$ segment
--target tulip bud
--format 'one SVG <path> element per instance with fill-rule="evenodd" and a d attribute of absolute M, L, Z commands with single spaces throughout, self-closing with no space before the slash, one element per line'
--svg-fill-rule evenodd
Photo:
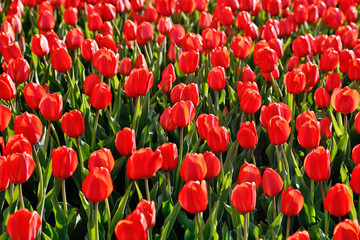
<path fill-rule="evenodd" d="M 75 171 L 78 165 L 78 157 L 76 152 L 72 149 L 65 146 L 62 146 L 57 148 L 53 150 L 52 155 L 52 169 L 54 177 L 57 178 L 65 179 L 71 176 Z"/>
<path fill-rule="evenodd" d="M 334 240 L 341 240 L 346 239 L 351 240 L 355 240 L 359 238 L 359 235 L 360 229 L 358 221 L 355 219 L 356 220 L 345 219 L 345 220 L 341 222 L 336 225 L 333 232 L 333 236 Z"/>
<path fill-rule="evenodd" d="M 265 195 L 269 197 L 273 197 L 277 195 L 282 190 L 283 186 L 283 181 L 278 173 L 271 168 L 266 168 L 264 172 L 263 171 L 262 185 L 263 191 Z"/>
<path fill-rule="evenodd" d="M 131 154 L 136 150 L 136 146 L 135 131 L 132 129 L 125 127 L 127 128 L 124 128 L 116 134 L 115 145 L 120 154 L 124 156 L 127 156 Z"/>
<path fill-rule="evenodd" d="M 190 181 L 185 184 L 182 188 L 180 192 L 178 197 L 180 205 L 184 208 L 184 210 L 192 214 L 194 214 L 205 211 L 206 208 L 208 204 L 208 195 L 207 190 L 206 183 L 204 180 L 200 182 L 196 181 Z"/>
<path fill-rule="evenodd" d="M 202 154 L 198 154 L 194 153 L 195 154 L 187 154 L 184 159 L 180 169 L 180 175 L 184 182 L 195 181 L 202 181 L 204 178 L 207 172 L 207 167 L 206 163 Z"/>
<path fill-rule="evenodd" d="M 304 204 L 304 198 L 299 190 L 296 190 L 292 187 L 288 187 L 288 188 L 283 190 L 281 204 L 281 213 L 285 215 L 292 216 L 299 214 L 299 213 L 302 209 Z"/>
<path fill-rule="evenodd" d="M 231 201 L 236 209 L 241 213 L 243 214 L 254 211 L 256 204 L 256 186 L 255 182 L 249 183 L 251 182 L 244 182 L 240 184 L 237 184 L 233 190 L 232 191 L 231 197 Z"/>
<path fill-rule="evenodd" d="M 164 144 L 158 147 L 158 149 L 161 153 L 162 159 L 163 157 L 163 162 L 161 168 L 163 171 L 167 171 L 175 169 L 178 163 L 178 153 L 176 144 L 172 143 L 164 143 Z"/>
<path fill-rule="evenodd" d="M 82 191 L 87 199 L 88 199 L 93 202 L 99 202 L 105 200 L 112 193 L 113 189 L 113 183 L 109 172 L 107 168 L 106 168 L 100 167 L 102 168 L 95 168 L 89 172 L 89 173 L 85 178 L 82 184 Z"/>
<path fill-rule="evenodd" d="M 226 151 L 228 146 L 229 140 L 229 133 L 225 127 L 217 125 L 214 125 L 208 132 L 207 143 L 213 153 L 221 153 Z"/>
<path fill-rule="evenodd" d="M 0 105 L 0 131 L 2 131 L 7 127 L 10 122 L 11 118 L 11 113 L 10 109 L 3 105 Z"/>
<path fill-rule="evenodd" d="M 9 178 L 11 183 L 18 184 L 25 183 L 31 176 L 35 168 L 35 163 L 33 159 L 29 154 L 25 153 L 14 153 L 7 157 L 7 165 Z"/>
<path fill-rule="evenodd" d="M 110 88 L 106 83 L 102 82 L 100 83 L 95 85 L 92 92 L 91 96 L 89 100 L 90 104 L 96 109 L 103 109 L 107 108 L 110 104 L 112 100 L 112 94 Z"/>
<path fill-rule="evenodd" d="M 158 151 L 153 152 L 150 148 L 142 148 L 142 149 L 134 151 L 130 157 L 129 157 L 126 170 L 127 177 L 132 180 L 137 180 L 145 178 L 150 178 L 161 168 L 163 161 L 161 154 L 161 152 L 157 150 Z"/>
<path fill-rule="evenodd" d="M 10 215 L 7 225 L 7 231 L 12 240 L 21 240 L 28 239 L 32 240 L 36 239 L 37 235 L 37 233 L 39 230 L 41 226 L 42 222 L 40 215 L 35 211 L 31 212 L 27 209 L 21 209 Z"/>
<path fill-rule="evenodd" d="M 345 184 L 336 183 L 334 186 L 329 189 L 324 202 L 325 209 L 331 214 L 335 216 L 340 217 L 346 215 L 351 209 L 353 205 L 353 200 L 347 187 Z M 342 204 L 337 204 L 340 203 Z"/>
<path fill-rule="evenodd" d="M 246 149 L 250 149 L 254 148 L 257 144 L 258 142 L 258 138 L 254 122 L 248 122 L 248 121 L 240 125 L 239 131 L 237 133 L 237 139 L 241 147 L 242 147 Z"/>
<path fill-rule="evenodd" d="M 14 123 L 14 128 L 15 134 L 23 134 L 25 138 L 27 138 L 32 145 L 36 144 L 40 139 L 43 131 L 43 127 L 41 122 L 39 118 L 36 116 L 27 112 L 26 112 L 22 115 L 20 115 L 16 116 Z"/>
<path fill-rule="evenodd" d="M 246 182 L 254 182 L 256 187 L 256 190 L 261 184 L 261 175 L 260 171 L 254 164 L 250 164 L 246 162 L 243 162 L 245 163 L 241 166 L 237 182 L 239 184 Z"/>

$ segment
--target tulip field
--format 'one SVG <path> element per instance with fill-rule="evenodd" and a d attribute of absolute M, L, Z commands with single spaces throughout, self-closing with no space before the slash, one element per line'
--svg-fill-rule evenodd
<path fill-rule="evenodd" d="M 359 0 L 82 0 L 1 0 L 0 5 L 0 223 L 0 240 L 79 240 L 165 240 L 272 239 L 309 240 L 360 240 L 360 88 Z"/>

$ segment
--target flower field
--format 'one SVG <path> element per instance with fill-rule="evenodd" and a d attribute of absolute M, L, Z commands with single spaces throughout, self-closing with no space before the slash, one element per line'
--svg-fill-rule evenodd
<path fill-rule="evenodd" d="M 62 240 L 73 239 L 108 240 L 221 239 L 360 240 L 360 116 L 359 111 L 360 49 L 357 0 L 152 0 L 5 0 L 0 2 L 0 55 L 1 60 L 0 83 L 0 240 Z"/>

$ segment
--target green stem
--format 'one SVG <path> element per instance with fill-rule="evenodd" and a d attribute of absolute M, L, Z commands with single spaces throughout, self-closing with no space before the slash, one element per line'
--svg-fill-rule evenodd
<path fill-rule="evenodd" d="M 98 202 L 95 202 L 94 205 L 94 219 L 95 223 L 94 221 L 95 227 L 95 240 L 99 240 L 99 235 L 98 220 Z"/>
<path fill-rule="evenodd" d="M 171 194 L 171 190 L 170 177 L 170 173 L 171 172 L 167 171 L 167 178 L 168 190 L 169 194 Z"/>
<path fill-rule="evenodd" d="M 11 111 L 13 116 L 16 117 L 17 113 L 16 114 L 16 110 L 12 101 L 13 100 L 9 100 L 10 106 Z"/>
<path fill-rule="evenodd" d="M 322 201 L 323 199 L 324 209 L 324 223 L 325 221 L 324 225 L 325 229 L 324 228 L 325 235 L 328 235 L 329 227 L 328 219 L 328 215 L 327 211 L 325 207 L 325 195 L 322 183 L 322 181 L 319 182 L 319 184 L 321 193 Z"/>
<path fill-rule="evenodd" d="M 100 112 L 99 108 L 96 113 L 95 121 L 94 126 L 92 139 L 91 146 L 93 149 L 95 146 L 96 132 L 98 123 L 99 115 L 99 110 Z"/>
<path fill-rule="evenodd" d="M 272 85 L 276 94 L 276 97 L 278 103 L 280 100 L 280 95 L 278 87 L 275 82 L 275 80 L 271 72 L 269 74 L 271 78 L 272 82 Z"/>
<path fill-rule="evenodd" d="M 145 185 L 147 200 L 150 201 L 151 201 L 150 197 L 150 193 L 149 188 L 148 179 L 145 179 Z"/>
<path fill-rule="evenodd" d="M 285 152 L 282 145 L 280 145 L 280 148 L 283 155 L 285 166 L 287 174 L 286 175 L 287 180 L 289 185 L 287 186 L 290 186 L 290 174 L 288 162 Z"/>
<path fill-rule="evenodd" d="M 67 203 L 66 192 L 65 179 L 61 179 L 62 195 L 64 208 L 65 216 L 67 216 L 67 211 L 68 213 L 67 207 Z"/>
<path fill-rule="evenodd" d="M 277 215 L 276 212 L 276 200 L 274 195 L 272 198 L 273 205 L 272 203 L 273 207 L 273 219 L 275 219 Z"/>
<path fill-rule="evenodd" d="M 10 183 L 9 188 L 9 204 L 10 214 L 12 214 L 12 209 L 13 199 L 13 195 L 14 187 L 13 189 L 14 184 L 12 183 Z"/>
<path fill-rule="evenodd" d="M 302 106 L 306 103 L 308 92 L 308 88 L 306 85 L 305 90 L 303 101 L 301 105 Z"/>
<path fill-rule="evenodd" d="M 315 181 L 311 180 L 311 189 L 310 194 L 311 202 L 314 203 L 314 182 Z"/>
<path fill-rule="evenodd" d="M 216 105 L 216 113 L 218 114 L 216 114 L 219 118 L 220 113 L 219 104 L 219 91 L 215 91 L 215 95 Z"/>
<path fill-rule="evenodd" d="M 69 71 L 66 71 L 66 75 L 68 80 L 70 84 L 71 90 L 74 90 L 74 85 L 73 85 L 71 77 Z"/>
<path fill-rule="evenodd" d="M 254 165 L 256 166 L 256 162 L 254 154 L 253 149 L 250 149 L 250 151 L 252 159 Z"/>
<path fill-rule="evenodd" d="M 196 215 L 196 219 L 199 231 L 199 234 L 200 240 L 203 240 L 203 235 L 201 226 L 200 215 L 199 217 L 200 213 L 197 213 Z"/>
<path fill-rule="evenodd" d="M 107 216 L 108 214 L 108 228 L 107 239 L 110 240 L 111 238 L 111 231 L 110 233 L 111 225 L 111 213 L 108 199 L 107 197 L 105 200 L 106 212 Z"/>
<path fill-rule="evenodd" d="M 212 210 L 211 205 L 211 190 L 210 183 L 210 179 L 207 179 L 207 184 L 208 198 L 208 202 L 209 216 L 211 215 L 211 208 Z"/>
<path fill-rule="evenodd" d="M 135 108 L 133 121 L 132 125 L 132 129 L 136 130 L 135 129 L 136 125 L 136 121 L 138 112 L 139 104 L 139 97 L 138 95 L 135 99 Z"/>
<path fill-rule="evenodd" d="M 44 187 L 43 176 L 41 167 L 37 153 L 34 145 L 32 145 L 33 156 L 34 156 L 38 171 L 39 182 L 40 186 L 40 191 L 39 195 L 40 203 L 41 203 L 39 207 L 38 211 L 42 219 L 43 214 L 44 204 Z"/>
<path fill-rule="evenodd" d="M 248 224 L 247 221 L 248 223 L 247 218 L 247 213 L 245 213 L 244 216 L 244 239 L 247 240 L 248 240 Z"/>
<path fill-rule="evenodd" d="M 22 185 L 20 182 L 19 187 L 19 195 L 20 201 L 21 209 L 25 209 L 24 201 L 23 198 Z"/>
<path fill-rule="evenodd" d="M 278 168 L 279 173 L 282 173 L 283 177 L 282 175 L 283 180 L 285 178 L 285 174 L 283 168 L 281 160 L 281 158 L 278 146 L 276 144 L 275 147 L 276 153 L 278 165 L 279 170 Z M 288 187 L 289 186 L 287 181 L 285 181 L 285 187 Z"/>
<path fill-rule="evenodd" d="M 85 173 L 84 168 L 83 158 L 80 144 L 79 139 L 77 136 L 76 140 L 78 151 L 80 166 L 81 181 L 83 181 L 85 177 Z"/>
<path fill-rule="evenodd" d="M 348 115 L 344 114 L 344 134 L 347 135 L 347 124 L 348 126 L 347 116 Z"/>
<path fill-rule="evenodd" d="M 50 137 L 51 121 L 48 121 L 48 127 L 47 125 L 46 135 L 44 149 L 44 154 L 46 158 L 47 155 L 47 150 L 49 142 Z"/>
<path fill-rule="evenodd" d="M 290 230 L 290 216 L 287 216 L 287 221 L 286 236 L 286 240 L 289 236 Z"/>

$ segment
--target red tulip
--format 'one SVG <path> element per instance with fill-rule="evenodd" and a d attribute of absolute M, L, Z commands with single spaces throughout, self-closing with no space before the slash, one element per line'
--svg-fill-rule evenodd
<path fill-rule="evenodd" d="M 7 165 L 9 178 L 11 183 L 18 184 L 20 184 L 26 182 L 31 176 L 35 168 L 35 164 L 33 159 L 29 154 L 25 153 L 14 153 L 7 157 Z"/>
<path fill-rule="evenodd" d="M 173 0 L 157 0 L 155 1 L 157 9 L 160 15 L 165 16 L 169 16 L 173 15 L 173 14 L 175 10 L 176 2 Z"/>
<path fill-rule="evenodd" d="M 8 70 L 7 72 L 12 80 L 16 83 L 19 84 L 24 82 L 28 80 L 30 73 L 30 67 L 28 63 L 25 59 L 21 58 L 15 58 L 17 59 L 12 59 L 9 61 Z"/>
<path fill-rule="evenodd" d="M 123 58 L 119 66 L 119 73 L 124 76 L 129 76 L 131 72 L 132 68 L 131 58 L 130 60 L 130 58 Z"/>
<path fill-rule="evenodd" d="M 309 86 L 313 86 L 317 84 L 319 80 L 319 73 L 317 65 L 310 62 L 306 62 L 306 63 L 301 65 L 300 68 L 301 71 L 305 74 L 306 78 L 306 85 Z"/>
<path fill-rule="evenodd" d="M 244 182 L 236 185 L 232 191 L 231 197 L 231 201 L 236 209 L 241 213 L 243 214 L 254 211 L 256 204 L 256 186 L 255 182 L 249 183 L 251 182 Z"/>
<path fill-rule="evenodd" d="M 55 28 L 55 22 L 53 14 L 50 11 L 46 10 L 41 12 L 40 13 L 38 19 L 37 24 L 39 28 L 40 29 L 44 31 L 49 31 Z"/>
<path fill-rule="evenodd" d="M 177 165 L 178 161 L 178 155 L 177 148 L 176 144 L 172 143 L 164 143 L 163 145 L 159 146 L 157 150 L 159 150 L 163 159 L 163 162 L 161 168 L 163 171 L 167 171 L 175 169 Z"/>
<path fill-rule="evenodd" d="M 226 69 L 230 66 L 230 59 L 228 51 L 226 47 L 217 47 L 211 51 L 210 60 L 212 66 L 215 67 L 220 66 Z"/>
<path fill-rule="evenodd" d="M 58 49 L 52 52 L 52 58 L 51 63 L 53 68 L 57 71 L 62 73 L 68 71 L 71 67 L 72 61 L 71 63 L 71 58 L 66 48 L 58 48 Z"/>
<path fill-rule="evenodd" d="M 171 117 L 176 126 L 181 127 L 185 127 L 189 125 L 193 120 L 195 116 L 195 109 L 193 103 L 190 101 L 186 101 L 181 100 L 181 101 L 176 103 L 173 107 L 171 111 Z"/>
<path fill-rule="evenodd" d="M 81 136 L 84 134 L 85 128 L 84 121 L 82 113 L 78 110 L 74 109 L 74 110 L 64 114 L 61 119 L 61 127 L 65 134 L 72 138 L 76 138 Z"/>
<path fill-rule="evenodd" d="M 244 67 L 243 69 L 241 81 L 244 82 L 255 82 L 256 76 L 252 69 L 248 66 Z"/>
<path fill-rule="evenodd" d="M 359 75 L 360 69 L 360 58 L 354 58 L 356 59 L 351 59 L 349 63 L 348 72 L 349 79 L 353 81 L 357 81 L 360 80 L 360 73 Z"/>
<path fill-rule="evenodd" d="M 335 29 L 343 25 L 345 17 L 343 13 L 340 9 L 332 7 L 328 7 L 323 14 L 322 17 L 326 23 L 331 27 L 329 28 Z"/>
<path fill-rule="evenodd" d="M 345 239 L 350 240 L 358 240 L 360 237 L 360 229 L 358 221 L 355 219 L 356 220 L 345 219 L 345 220 L 341 222 L 336 225 L 333 232 L 333 236 L 334 240 L 341 240 Z"/>
<path fill-rule="evenodd" d="M 304 73 L 299 69 L 294 69 L 290 72 L 286 73 L 284 82 L 286 86 L 288 93 L 297 94 L 298 94 L 305 90 L 306 84 L 306 77 Z"/>
<path fill-rule="evenodd" d="M 135 131 L 132 129 L 126 127 L 124 128 L 116 134 L 115 145 L 120 154 L 124 156 L 127 156 L 131 154 L 136 150 L 136 146 Z"/>
<path fill-rule="evenodd" d="M 347 73 L 348 72 L 350 60 L 355 58 L 355 54 L 352 50 L 346 49 L 345 49 L 340 53 L 339 58 L 339 60 L 340 72 L 345 73 Z"/>
<path fill-rule="evenodd" d="M 63 15 L 65 23 L 68 25 L 76 25 L 78 20 L 78 13 L 77 9 L 73 7 L 70 7 L 68 8 L 64 11 L 64 15 Z"/>
<path fill-rule="evenodd" d="M 124 89 L 127 96 L 134 98 L 134 97 L 141 96 L 145 96 L 149 90 L 150 90 L 153 85 L 154 79 L 153 73 L 148 69 L 144 68 L 139 68 L 137 69 L 133 69 L 130 74 L 125 83 Z"/>
<path fill-rule="evenodd" d="M 173 64 L 170 63 L 164 70 L 161 75 L 162 77 L 160 82 L 158 85 L 159 89 L 160 88 L 162 87 L 161 91 L 164 93 L 166 93 L 170 92 L 172 87 L 172 83 L 176 80 L 175 69 L 173 65 Z"/>
<path fill-rule="evenodd" d="M 34 54 L 39 57 L 41 57 L 49 54 L 50 48 L 49 50 L 49 45 L 48 41 L 44 35 L 40 34 L 41 35 L 36 34 L 32 37 L 31 42 L 31 49 Z"/>
<path fill-rule="evenodd" d="M 52 155 L 52 171 L 55 178 L 58 178 L 65 179 L 71 176 L 75 171 L 78 165 L 78 157 L 76 152 L 72 149 L 65 146 L 62 146 L 57 148 L 53 150 Z"/>
<path fill-rule="evenodd" d="M 192 13 L 195 9 L 196 5 L 195 0 L 182 0 L 178 2 L 179 4 L 179 6 L 180 10 L 184 12 L 185 13 Z"/>
<path fill-rule="evenodd" d="M 219 91 L 225 88 L 226 80 L 225 71 L 223 67 L 219 66 L 217 67 L 215 67 L 209 72 L 207 81 L 208 81 L 209 86 L 211 89 Z"/>
<path fill-rule="evenodd" d="M 316 121 L 308 121 L 300 126 L 299 131 L 298 129 L 298 134 L 297 138 L 299 143 L 303 148 L 308 149 L 312 149 L 318 146 L 321 138 L 320 133 L 320 127 L 318 122 Z"/>
<path fill-rule="evenodd" d="M 275 68 L 277 64 L 278 60 L 278 58 L 277 53 L 273 50 L 267 47 L 260 49 L 258 53 L 257 54 L 257 58 L 262 60 L 258 62 L 260 69 L 263 72 L 272 72 Z"/>
<path fill-rule="evenodd" d="M 11 79 L 9 75 L 5 73 L 2 73 L 0 76 L 0 89 L 2 89 L 0 92 L 0 99 L 7 101 L 15 97 L 16 95 L 16 88 L 14 83 Z"/>
<path fill-rule="evenodd" d="M 293 216 L 299 214 L 299 213 L 303 207 L 304 203 L 304 199 L 300 191 L 296 190 L 292 187 L 288 187 L 288 188 L 283 190 L 282 196 L 281 207 L 281 211 L 284 215 Z"/>
<path fill-rule="evenodd" d="M 167 107 L 161 115 L 160 118 L 160 123 L 162 127 L 164 130 L 169 132 L 174 131 L 177 127 L 178 126 L 174 123 L 172 118 L 171 115 L 172 108 L 171 107 Z"/>
<path fill-rule="evenodd" d="M 30 155 L 32 154 L 32 147 L 29 141 L 21 134 L 17 135 L 9 136 L 6 146 L 6 147 L 5 151 L 2 152 L 4 156 L 8 156 L 14 153 L 26 153 Z"/>
<path fill-rule="evenodd" d="M 72 29 L 68 31 L 66 38 L 66 43 L 68 48 L 71 50 L 77 49 L 81 47 L 82 43 L 84 40 L 84 34 L 77 28 L 72 28 Z"/>
<path fill-rule="evenodd" d="M 258 142 L 258 138 L 254 122 L 248 122 L 248 121 L 240 125 L 239 131 L 237 133 L 237 139 L 240 145 L 241 146 L 246 149 L 250 149 L 254 148 L 257 144 Z"/>
<path fill-rule="evenodd" d="M 324 71 L 327 72 L 332 71 L 335 69 L 339 62 L 339 53 L 332 48 L 328 48 L 330 49 L 325 50 L 320 60 L 319 68 Z"/>
<path fill-rule="evenodd" d="M 63 105 L 62 96 L 56 93 L 52 93 L 54 94 L 48 94 L 43 97 L 40 102 L 39 105 L 40 112 L 42 113 L 43 117 L 50 121 L 56 121 L 60 119 L 62 113 L 63 107 Z"/>
<path fill-rule="evenodd" d="M 360 97 L 358 91 L 353 89 L 349 89 L 348 87 L 344 87 L 343 89 L 337 88 L 333 91 L 331 98 L 331 104 L 334 109 L 338 112 L 345 114 L 351 113 L 355 111 L 358 106 L 360 101 Z"/>
<path fill-rule="evenodd" d="M 201 139 L 206 140 L 207 140 L 208 133 L 211 127 L 212 128 L 214 126 L 219 124 L 219 121 L 215 115 L 209 114 L 210 115 L 204 114 L 200 114 L 202 115 L 199 115 L 196 121 L 196 127 L 197 125 L 199 135 Z"/>
<path fill-rule="evenodd" d="M 101 74 L 105 77 L 112 77 L 116 75 L 118 66 L 119 56 L 119 55 L 108 49 L 102 48 L 101 47 L 93 56 L 93 64 L 95 68 L 99 70 Z"/>
<path fill-rule="evenodd" d="M 277 103 L 271 103 L 267 106 L 263 106 L 261 109 L 261 111 L 260 120 L 264 127 L 264 128 L 268 129 L 270 122 L 271 118 L 274 116 L 280 116 L 284 118 L 288 123 L 291 121 L 292 115 L 290 108 L 285 104 L 281 102 Z"/>
<path fill-rule="evenodd" d="M 207 28 L 202 31 L 202 34 L 204 49 L 209 50 L 211 50 L 224 45 L 224 38 L 226 39 L 225 33 L 212 28 Z"/>
<path fill-rule="evenodd" d="M 134 69 L 143 68 L 147 69 L 148 68 L 146 60 L 144 55 L 140 53 L 140 54 L 137 55 L 135 61 L 133 68 Z"/>
<path fill-rule="evenodd" d="M 178 24 L 175 24 L 170 30 L 169 35 L 170 41 L 175 45 L 181 45 L 181 41 L 182 39 L 185 35 L 185 31 L 184 27 Z"/>
<path fill-rule="evenodd" d="M 355 127 L 355 129 L 360 135 L 360 115 L 358 112 L 355 117 L 355 125 L 354 123 Z"/>
<path fill-rule="evenodd" d="M 93 39 L 86 39 L 82 41 L 81 46 L 81 54 L 83 58 L 87 61 L 92 61 L 93 57 L 93 56 L 99 49 L 99 48 L 95 40 Z"/>
<path fill-rule="evenodd" d="M 291 56 L 288 61 L 287 66 L 289 68 L 287 68 L 289 72 L 293 70 L 295 68 L 299 66 L 299 61 L 300 61 L 298 56 Z"/>
<path fill-rule="evenodd" d="M 8 124 L 10 123 L 11 117 L 11 113 L 10 109 L 3 105 L 0 105 L 0 131 L 3 131 L 6 127 L 7 129 Z"/>
<path fill-rule="evenodd" d="M 268 127 L 269 138 L 271 143 L 274 145 L 280 145 L 286 142 L 290 134 L 291 130 L 289 123 L 286 119 L 280 116 L 275 116 L 270 119 Z"/>
<path fill-rule="evenodd" d="M 310 240 L 310 236 L 308 232 L 305 230 L 301 231 L 298 231 L 287 238 L 287 240 Z"/>
<path fill-rule="evenodd" d="M 154 29 L 151 23 L 147 22 L 143 22 L 137 27 L 136 34 L 136 40 L 139 45 L 143 45 L 147 43 L 149 41 L 153 40 L 154 36 Z"/>
<path fill-rule="evenodd" d="M 106 21 L 110 21 L 114 19 L 116 15 L 116 7 L 113 5 L 109 3 L 103 3 L 100 8 L 100 14 L 102 18 Z"/>
<path fill-rule="evenodd" d="M 31 212 L 27 209 L 21 209 L 10 215 L 7 225 L 7 231 L 12 240 L 35 240 L 37 236 L 37 232 L 38 232 L 42 224 L 42 221 L 40 215 L 35 211 Z"/>
<path fill-rule="evenodd" d="M 242 98 L 246 91 L 250 90 L 249 89 L 253 90 L 258 91 L 258 88 L 256 82 L 249 82 L 247 81 L 243 82 L 239 81 L 237 84 L 237 93 L 239 101 L 241 102 Z"/>
<path fill-rule="evenodd" d="M 139 209 L 135 209 L 134 211 L 123 220 L 120 220 L 117 224 L 115 228 L 115 234 L 118 240 L 131 240 L 135 239 L 140 240 L 147 240 L 148 238 L 147 223 L 145 216 L 141 213 Z"/>
<path fill-rule="evenodd" d="M 330 138 L 332 136 L 331 127 L 331 123 L 329 118 L 327 117 L 324 118 L 319 121 L 320 125 L 320 132 L 328 138 Z"/>
<path fill-rule="evenodd" d="M 113 189 L 113 183 L 109 172 L 107 168 L 99 167 L 101 168 L 95 168 L 89 172 L 89 173 L 85 178 L 82 184 L 82 191 L 87 199 L 94 202 L 99 202 L 104 200 L 112 193 Z"/>
<path fill-rule="evenodd" d="M 93 89 L 93 91 L 89 100 L 90 104 L 96 109 L 104 109 L 109 106 L 112 100 L 112 94 L 110 88 L 106 83 L 102 82 L 100 83 L 95 85 Z"/>
<path fill-rule="evenodd" d="M 219 173 L 221 169 L 221 165 L 220 161 L 216 156 L 216 155 L 210 152 L 206 151 L 203 155 L 206 163 L 207 169 L 205 177 L 205 179 L 211 179 L 216 177 Z"/>
<path fill-rule="evenodd" d="M 244 163 L 241 167 L 237 181 L 238 185 L 239 184 L 246 182 L 254 182 L 256 187 L 256 190 L 261 184 L 261 174 L 259 170 L 254 164 L 250 164 L 246 162 L 244 162 Z"/>
<path fill-rule="evenodd" d="M 16 116 L 14 123 L 14 128 L 15 134 L 23 134 L 29 141 L 32 145 L 36 144 L 40 139 L 43 131 L 43 127 L 41 122 L 39 118 L 36 116 L 27 112 L 26 112 L 22 115 L 20 115 Z"/>
<path fill-rule="evenodd" d="M 341 88 L 342 86 L 340 75 L 336 72 L 332 73 L 328 73 L 325 80 L 325 87 L 328 92 L 331 93 L 337 88 Z"/>
<path fill-rule="evenodd" d="M 299 57 L 303 57 L 307 55 L 311 52 L 311 46 L 309 41 L 305 36 L 301 35 L 294 40 L 292 44 L 292 49 L 295 55 Z"/>
<path fill-rule="evenodd" d="M 360 194 L 360 185 L 358 183 L 360 180 L 360 165 L 358 165 L 353 169 L 350 183 L 350 188 L 351 186 L 352 191 L 358 194 Z"/>
<path fill-rule="evenodd" d="M 315 91 L 314 96 L 314 100 L 316 105 L 320 108 L 324 108 L 328 106 L 330 102 L 330 95 L 324 87 L 320 87 Z"/>
<path fill-rule="evenodd" d="M 208 203 L 208 195 L 207 190 L 206 183 L 204 180 L 200 182 L 196 181 L 190 181 L 185 184 L 182 188 L 180 192 L 178 197 L 180 205 L 186 211 L 192 214 L 194 214 L 205 211 L 206 208 Z"/>
<path fill-rule="evenodd" d="M 23 93 L 24 93 L 25 100 L 27 104 L 30 108 L 34 110 L 38 110 L 40 102 L 43 97 L 46 94 L 44 88 L 40 85 L 36 83 L 30 82 L 29 84 L 25 85 Z"/>
<path fill-rule="evenodd" d="M 9 63 L 10 59 L 23 58 L 20 48 L 17 42 L 13 43 L 10 43 L 4 46 L 2 54 L 3 54 L 4 59 L 7 64 Z"/>
<path fill-rule="evenodd" d="M 98 31 L 102 28 L 103 24 L 102 18 L 101 17 L 98 13 L 94 12 L 88 15 L 88 26 L 89 30 L 94 31 Z M 125 23 L 124 25 L 124 30 L 125 28 Z M 125 35 L 125 30 L 124 33 Z"/>
<path fill-rule="evenodd" d="M 304 167 L 306 172 L 311 179 L 315 181 L 319 181 L 326 180 L 329 178 L 330 174 L 330 152 L 329 150 L 325 150 L 324 147 L 320 146 L 314 150 L 309 153 L 306 157 L 304 163 Z"/>
<path fill-rule="evenodd" d="M 204 179 L 207 172 L 207 166 L 204 158 L 202 154 L 199 154 L 196 153 L 192 154 L 187 154 L 184 159 L 180 169 L 180 175 L 184 182 L 195 181 L 201 181 Z"/>
<path fill-rule="evenodd" d="M 103 168 L 107 168 L 110 173 L 114 167 L 115 164 L 113 156 L 110 150 L 106 148 L 102 148 L 98 150 L 91 153 L 91 154 L 88 161 L 88 167 L 90 171 L 98 167 L 98 168 L 103 167 Z"/>
<path fill-rule="evenodd" d="M 264 172 L 263 173 L 262 183 L 263 191 L 266 196 L 271 197 L 276 196 L 282 190 L 283 186 L 283 181 L 279 174 L 271 168 L 266 168 Z"/>
<path fill-rule="evenodd" d="M 148 229 L 149 228 L 153 228 L 155 226 L 156 218 L 156 213 L 155 202 L 153 201 L 150 202 L 144 199 L 142 199 L 138 204 L 136 207 L 144 216 L 146 220 Z"/>
<path fill-rule="evenodd" d="M 126 170 L 127 177 L 132 180 L 137 180 L 145 178 L 150 178 L 161 168 L 163 161 L 161 154 L 161 152 L 157 150 L 158 151 L 153 152 L 150 148 L 143 148 L 141 149 L 133 152 L 131 156 L 129 157 Z"/>
<path fill-rule="evenodd" d="M 353 205 L 353 200 L 348 189 L 346 185 L 338 183 L 329 189 L 324 202 L 325 209 L 331 214 L 335 216 L 340 217 L 346 215 L 351 209 Z"/>
<path fill-rule="evenodd" d="M 184 52 L 190 51 L 193 50 L 198 52 L 202 52 L 203 50 L 203 44 L 201 38 L 197 35 L 193 33 L 189 33 L 182 37 L 181 42 L 182 48 Z"/>
<path fill-rule="evenodd" d="M 186 85 L 182 83 L 180 83 L 173 88 L 170 95 L 171 101 L 174 103 L 176 103 L 182 100 L 185 101 L 190 100 L 193 104 L 195 108 L 198 105 L 199 101 L 199 88 L 197 84 L 196 83 L 192 83 L 188 85 Z"/>
<path fill-rule="evenodd" d="M 193 50 L 192 51 L 184 52 L 180 55 L 178 61 L 179 67 L 182 72 L 186 74 L 194 73 L 196 70 L 199 64 L 199 53 Z"/>
<path fill-rule="evenodd" d="M 210 128 L 208 132 L 207 143 L 213 153 L 218 153 L 225 152 L 227 149 L 229 141 L 229 133 L 225 127 L 217 125 L 216 125 L 211 128 Z"/>
<path fill-rule="evenodd" d="M 161 17 L 158 22 L 157 25 L 157 29 L 160 33 L 164 35 L 168 35 L 170 31 L 171 27 L 172 29 L 173 24 L 171 20 L 171 18 L 167 17 Z"/>
<path fill-rule="evenodd" d="M 212 20 L 212 16 L 211 14 L 204 11 L 202 11 L 199 18 L 199 27 L 203 29 L 205 29 L 209 28 Z"/>
<path fill-rule="evenodd" d="M 9 184 L 9 179 L 7 166 L 6 157 L 4 156 L 0 156 L 0 191 L 4 191 L 8 188 Z"/>
<path fill-rule="evenodd" d="M 240 106 L 243 111 L 248 114 L 252 114 L 258 111 L 261 105 L 262 99 L 258 90 L 248 89 L 243 93 L 243 94 L 240 101 Z"/>
<path fill-rule="evenodd" d="M 85 79 L 85 80 L 83 84 L 84 93 L 89 96 L 91 96 L 95 85 L 99 84 L 101 82 L 99 76 L 95 73 L 88 75 Z"/>

